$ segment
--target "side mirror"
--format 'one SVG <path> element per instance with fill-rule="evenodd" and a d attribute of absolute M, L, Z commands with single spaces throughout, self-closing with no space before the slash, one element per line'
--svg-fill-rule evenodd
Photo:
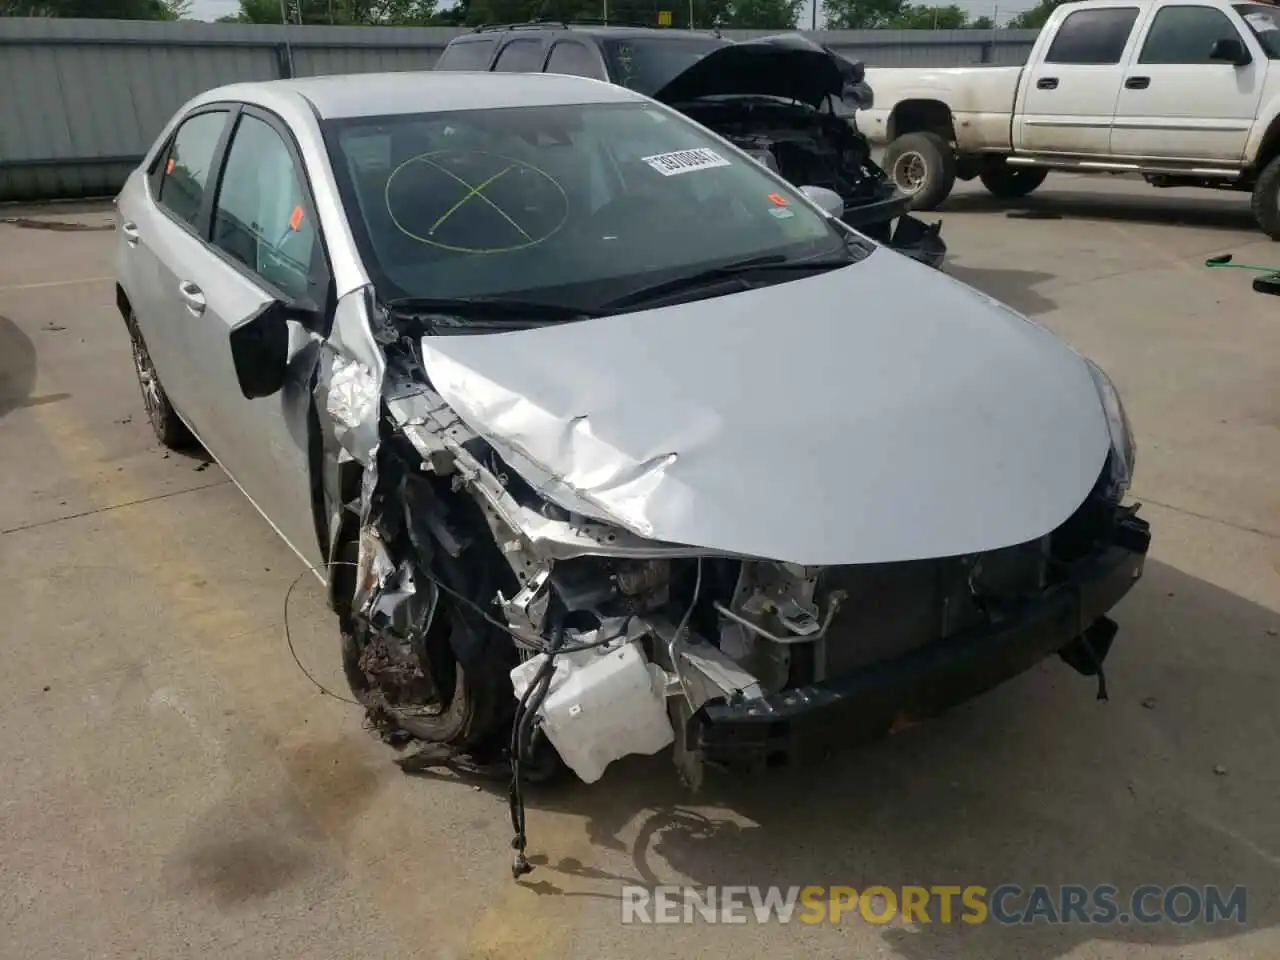
<path fill-rule="evenodd" d="M 1237 67 L 1246 65 L 1252 62 L 1252 57 L 1238 38 L 1224 38 L 1213 41 L 1209 55 L 1209 60 L 1230 63 Z"/>
<path fill-rule="evenodd" d="M 844 202 L 840 195 L 831 189 L 818 186 L 806 185 L 799 188 L 806 197 L 820 207 L 827 215 L 839 219 L 844 214 Z"/>
<path fill-rule="evenodd" d="M 283 388 L 287 375 L 289 340 L 288 320 L 299 318 L 308 311 L 274 299 L 264 305 L 258 312 L 233 326 L 229 332 L 229 342 L 234 366 L 242 393 L 249 400 L 273 395 Z"/>

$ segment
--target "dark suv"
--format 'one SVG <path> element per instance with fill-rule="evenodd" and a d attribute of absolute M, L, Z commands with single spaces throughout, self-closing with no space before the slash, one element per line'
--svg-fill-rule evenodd
<path fill-rule="evenodd" d="M 796 33 L 736 43 L 714 36 L 677 30 L 535 21 L 528 23 L 479 27 L 450 41 L 434 69 L 460 71 L 550 72 L 588 77 L 625 86 L 669 105 L 712 130 L 794 184 L 824 187 L 837 192 L 843 202 L 842 220 L 868 236 L 929 265 L 940 266 L 946 249 L 940 238 L 940 224 L 928 225 L 906 214 L 909 202 L 871 158 L 869 142 L 855 129 L 855 109 L 870 106 L 873 93 L 865 82 L 863 67 Z"/>

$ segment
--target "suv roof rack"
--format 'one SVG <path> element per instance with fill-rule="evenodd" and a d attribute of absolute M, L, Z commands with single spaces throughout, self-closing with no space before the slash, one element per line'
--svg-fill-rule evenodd
<path fill-rule="evenodd" d="M 533 29 L 547 27 L 567 29 L 568 25 L 562 21 L 548 20 L 534 20 L 518 23 L 494 24 L 482 24 L 474 28 L 471 32 L 475 33 L 504 31 L 522 29 Z"/>
<path fill-rule="evenodd" d="M 512 30 L 548 28 L 559 29 L 568 29 L 573 25 L 592 26 L 610 26 L 644 28 L 656 28 L 655 24 L 612 19 L 608 20 L 597 18 L 578 17 L 571 21 L 549 20 L 536 19 L 517 23 L 495 24 L 482 24 L 472 29 L 471 33 L 496 32 Z"/>

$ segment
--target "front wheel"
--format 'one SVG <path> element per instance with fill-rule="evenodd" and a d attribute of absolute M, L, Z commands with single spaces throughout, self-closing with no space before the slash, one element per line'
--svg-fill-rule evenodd
<path fill-rule="evenodd" d="M 457 661 L 448 639 L 451 631 L 469 629 L 454 601 L 443 595 L 414 614 L 413 621 L 430 616 L 430 629 L 423 632 L 410 628 L 402 638 L 391 629 L 373 630 L 366 619 L 351 609 L 349 596 L 344 595 L 337 608 L 342 640 L 342 666 L 352 694 L 377 718 L 419 740 L 465 750 L 492 745 L 494 736 L 500 732 L 514 704 L 507 663 L 496 656 L 480 657 L 467 666 Z M 357 569 L 359 544 L 352 538 L 339 552 L 338 564 L 344 571 Z M 344 594 L 356 584 L 354 574 L 343 577 L 339 590 Z M 423 588 L 421 601 L 426 605 L 430 594 Z"/>
<path fill-rule="evenodd" d="M 1001 199 L 1019 199 L 1029 195 L 1043 183 L 1047 176 L 1048 171 L 1042 168 L 1010 166 L 1002 160 L 979 171 L 979 178 L 987 190 L 994 196 Z"/>
<path fill-rule="evenodd" d="M 1253 216 L 1260 227 L 1272 240 L 1280 240 L 1280 155 L 1270 161 L 1263 169 L 1254 186 L 1251 205 Z"/>
<path fill-rule="evenodd" d="M 952 191 L 957 175 L 957 158 L 950 144 L 938 134 L 920 130 L 898 137 L 887 147 L 883 165 L 899 190 L 911 198 L 910 207 L 915 210 L 932 210 L 944 201 Z"/>

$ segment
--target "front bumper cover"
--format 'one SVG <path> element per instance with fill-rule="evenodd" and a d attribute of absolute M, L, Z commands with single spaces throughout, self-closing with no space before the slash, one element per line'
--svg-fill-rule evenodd
<path fill-rule="evenodd" d="M 821 683 L 783 691 L 761 699 L 706 705 L 691 718 L 685 730 L 685 746 L 706 762 L 735 769 L 753 770 L 821 759 L 835 747 L 875 739 L 904 724 L 935 715 L 1017 676 L 1055 652 L 1076 666 L 1082 625 L 1098 664 L 1106 655 L 1116 627 L 1104 615 L 1118 603 L 1141 577 L 1150 540 L 1148 523 L 1131 513 L 1116 520 L 1108 545 L 1073 565 L 1071 581 L 1055 585 L 1016 614 L 995 623 L 954 635 L 890 661 L 875 664 Z"/>
<path fill-rule="evenodd" d="M 908 214 L 910 198 L 895 191 L 885 198 L 863 203 L 847 203 L 841 218 L 844 223 L 902 254 L 932 267 L 940 268 L 945 257 L 947 246 L 940 236 L 941 222 L 928 224 Z"/>

